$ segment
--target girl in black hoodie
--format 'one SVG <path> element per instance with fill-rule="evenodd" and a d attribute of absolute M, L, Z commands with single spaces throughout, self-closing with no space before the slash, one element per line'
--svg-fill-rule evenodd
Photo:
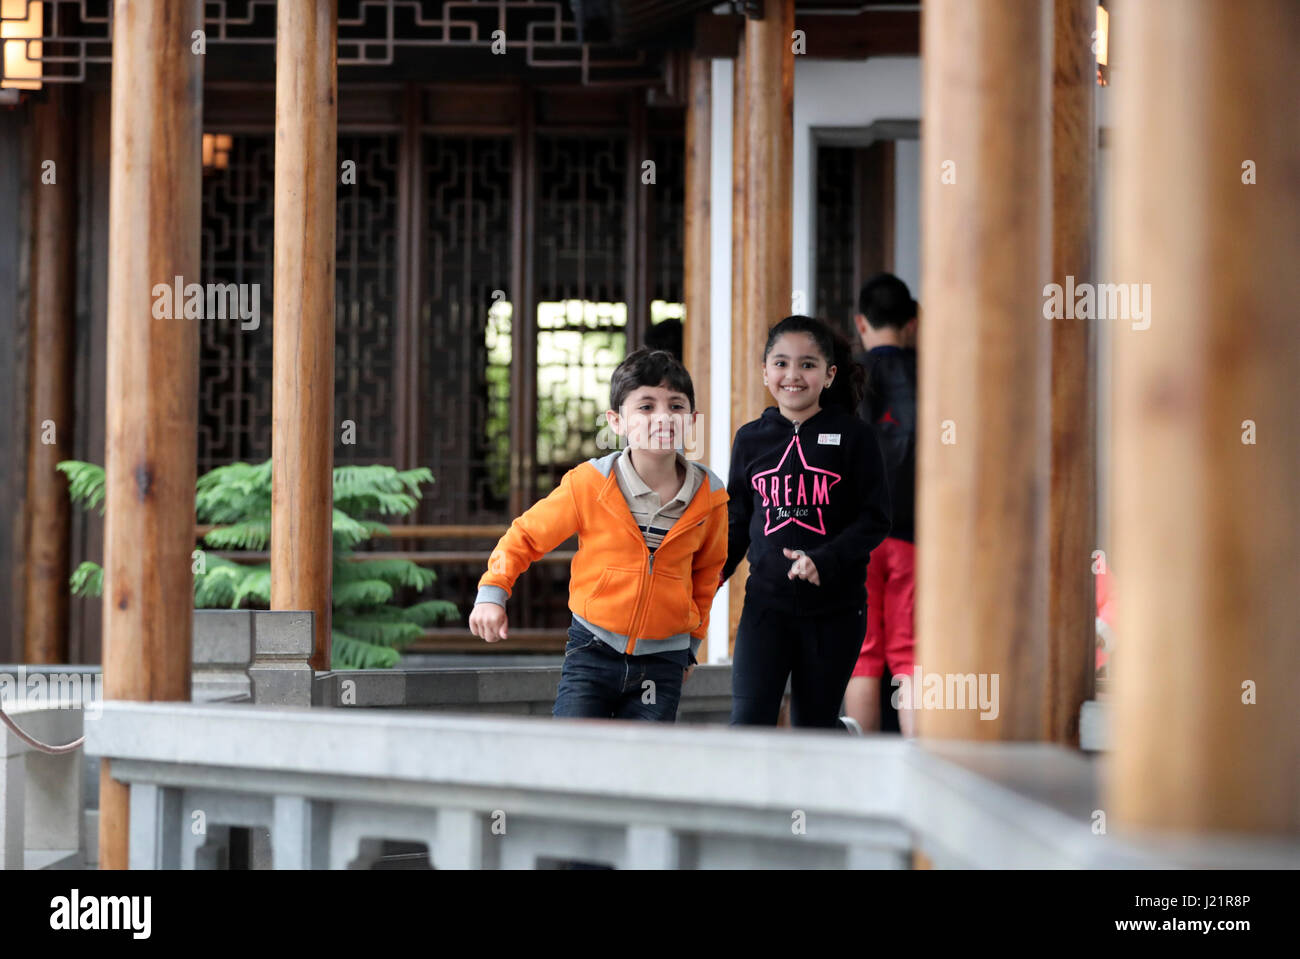
<path fill-rule="evenodd" d="M 763 356 L 763 381 L 778 404 L 737 431 L 731 457 L 729 485 L 729 549 L 722 580 L 728 579 L 747 552 L 750 568 L 734 652 L 732 725 L 776 725 L 787 680 L 792 681 L 791 720 L 794 727 L 839 728 L 839 708 L 865 634 L 865 574 L 869 554 L 890 531 L 890 503 L 883 460 L 876 436 L 856 414 L 864 372 L 852 359 L 849 344 L 818 319 L 790 315 L 770 330 Z"/>

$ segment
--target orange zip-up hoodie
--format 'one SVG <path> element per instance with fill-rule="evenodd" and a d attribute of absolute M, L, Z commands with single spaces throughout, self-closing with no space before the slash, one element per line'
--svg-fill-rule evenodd
<path fill-rule="evenodd" d="M 618 485 L 613 468 L 620 451 L 581 464 L 565 474 L 558 488 L 517 518 L 492 551 L 486 573 L 480 578 L 478 602 L 491 601 L 503 605 L 519 575 L 532 563 L 576 533 L 580 543 L 571 564 L 569 607 L 575 615 L 608 631 L 628 637 L 627 654 L 634 654 L 637 640 L 660 640 L 685 633 L 702 640 L 707 632 L 709 614 L 727 552 L 728 521 L 726 484 L 710 470 L 681 517 L 677 519 L 652 555 Z"/>

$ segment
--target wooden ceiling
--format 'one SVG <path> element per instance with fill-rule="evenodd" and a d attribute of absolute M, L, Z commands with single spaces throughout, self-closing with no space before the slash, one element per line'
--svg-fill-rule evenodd
<path fill-rule="evenodd" d="M 740 10 L 751 2 L 761 7 L 761 0 L 746 0 L 728 5 L 727 13 L 714 13 L 720 6 L 717 0 L 572 0 L 575 16 L 583 25 L 585 39 L 628 47 L 691 47 L 703 56 L 733 57 L 745 18 Z M 920 11 L 919 0 L 874 0 L 869 5 L 859 0 L 795 0 L 796 28 L 806 31 L 808 54 L 813 57 L 859 59 L 885 55 L 912 56 L 919 55 Z"/>

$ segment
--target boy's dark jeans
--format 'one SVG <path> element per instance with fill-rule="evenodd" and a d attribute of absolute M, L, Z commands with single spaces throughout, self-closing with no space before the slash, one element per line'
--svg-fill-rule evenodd
<path fill-rule="evenodd" d="M 686 650 L 672 653 L 628 656 L 615 650 L 574 621 L 570 626 L 561 678 L 553 711 L 554 717 L 575 718 L 607 718 L 675 722 L 688 655 Z"/>

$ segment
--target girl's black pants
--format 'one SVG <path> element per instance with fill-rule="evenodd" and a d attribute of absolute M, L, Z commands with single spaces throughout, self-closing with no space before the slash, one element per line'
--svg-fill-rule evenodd
<path fill-rule="evenodd" d="M 791 725 L 810 728 L 843 728 L 838 721 L 841 703 L 864 640 L 866 622 L 865 607 L 819 616 L 798 615 L 763 607 L 747 600 L 741 613 L 733 659 L 733 703 L 730 725 L 776 726 L 787 680 L 791 683 Z"/>

